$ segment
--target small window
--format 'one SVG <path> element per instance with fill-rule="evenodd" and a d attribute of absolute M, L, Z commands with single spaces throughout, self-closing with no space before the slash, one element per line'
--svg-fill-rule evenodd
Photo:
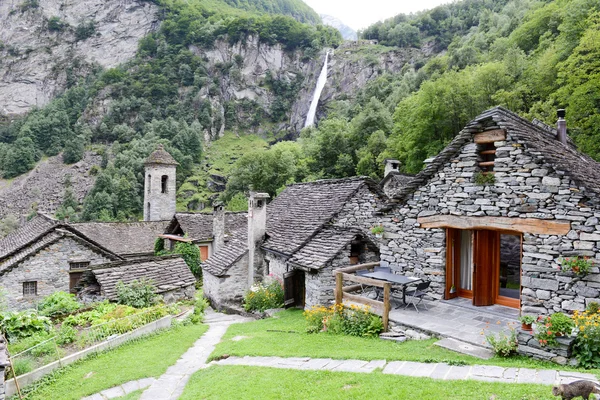
<path fill-rule="evenodd" d="M 258 200 L 257 202 L 257 206 L 258 208 L 262 208 L 263 206 L 263 200 Z"/>
<path fill-rule="evenodd" d="M 148 176 L 147 181 L 148 179 L 147 192 L 150 193 L 151 191 L 151 176 L 149 173 Z"/>
<path fill-rule="evenodd" d="M 168 177 L 167 175 L 163 175 L 161 178 L 161 193 L 167 193 L 168 189 Z"/>
<path fill-rule="evenodd" d="M 69 262 L 70 270 L 86 269 L 89 268 L 90 262 L 88 261 L 81 261 L 79 262 Z"/>
<path fill-rule="evenodd" d="M 23 295 L 24 297 L 31 296 L 36 296 L 37 294 L 37 281 L 31 281 L 27 282 L 23 282 Z"/>

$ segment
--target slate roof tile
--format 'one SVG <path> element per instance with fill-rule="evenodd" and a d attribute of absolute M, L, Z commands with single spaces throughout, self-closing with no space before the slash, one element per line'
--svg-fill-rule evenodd
<path fill-rule="evenodd" d="M 214 217 L 212 213 L 176 213 L 173 219 L 165 229 L 165 233 L 180 233 L 175 230 L 178 223 L 185 235 L 193 241 L 204 241 L 213 239 L 213 219 Z M 235 231 L 242 227 L 247 228 L 247 212 L 225 212 L 225 231 L 226 239 Z"/>
<path fill-rule="evenodd" d="M 175 165 L 175 166 L 180 164 L 165 150 L 163 145 L 159 144 L 154 152 L 151 153 L 144 163 L 145 165 L 152 164 Z"/>
<path fill-rule="evenodd" d="M 59 221 L 50 218 L 42 214 L 39 214 L 16 230 L 0 240 L 0 260 L 36 239 L 44 235 L 53 227 L 59 224 Z"/>

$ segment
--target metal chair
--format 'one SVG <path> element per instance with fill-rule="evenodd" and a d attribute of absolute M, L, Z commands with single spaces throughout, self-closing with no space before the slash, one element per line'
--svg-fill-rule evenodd
<path fill-rule="evenodd" d="M 368 296 L 366 297 L 370 297 L 367 295 L 372 292 L 373 292 L 373 288 L 371 286 L 367 285 L 361 283 L 361 290 L 362 294 Z M 359 270 L 355 271 L 357 276 L 363 276 L 371 272 L 372 271 L 370 271 L 366 269 L 361 269 L 363 270 Z"/>
<path fill-rule="evenodd" d="M 424 292 L 430 287 L 431 281 L 423 281 L 425 282 L 418 283 L 415 289 L 406 292 L 406 296 L 407 302 L 405 308 L 406 308 L 412 303 L 418 313 L 419 311 L 417 307 L 423 301 L 423 297 L 428 293 Z M 427 311 L 428 309 L 425 302 L 423 303 Z M 420 301 L 416 302 L 417 298 Z"/>

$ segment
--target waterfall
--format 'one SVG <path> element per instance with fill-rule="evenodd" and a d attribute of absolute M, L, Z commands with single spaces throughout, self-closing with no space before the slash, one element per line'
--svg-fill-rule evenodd
<path fill-rule="evenodd" d="M 313 126 L 314 122 L 316 111 L 321 94 L 327 80 L 327 68 L 329 51 L 325 56 L 325 60 L 322 69 L 318 78 L 317 82 L 313 96 L 306 119 L 304 127 Z"/>

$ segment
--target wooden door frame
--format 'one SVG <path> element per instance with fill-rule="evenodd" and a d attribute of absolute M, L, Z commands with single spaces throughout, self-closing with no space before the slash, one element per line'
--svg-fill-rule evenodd
<path fill-rule="evenodd" d="M 446 228 L 446 282 L 444 296 L 445 300 L 458 297 L 473 299 L 473 291 L 459 288 L 460 276 L 460 255 L 461 233 L 462 229 L 452 228 Z M 492 273 L 493 273 L 492 296 L 494 304 L 497 304 L 514 308 L 520 308 L 521 294 L 518 299 L 503 297 L 499 295 L 499 280 L 500 270 L 499 266 L 500 254 L 500 235 L 505 234 L 519 236 L 521 241 L 520 252 L 520 256 L 521 262 L 523 255 L 523 232 L 500 229 L 478 229 L 498 232 L 497 268 L 493 268 Z M 454 261 L 454 282 L 457 290 L 454 294 L 450 293 L 450 289 L 453 281 L 448 277 L 452 277 L 453 263 Z M 522 271 L 521 267 L 522 263 L 520 263 L 520 273 L 522 278 Z M 475 285 L 475 277 L 473 276 L 473 285 Z M 471 229 L 465 229 L 474 232 L 477 230 Z M 475 261 L 475 248 L 473 248 Z M 475 271 L 471 272 L 475 275 Z M 451 252 L 454 248 L 454 253 Z"/>

